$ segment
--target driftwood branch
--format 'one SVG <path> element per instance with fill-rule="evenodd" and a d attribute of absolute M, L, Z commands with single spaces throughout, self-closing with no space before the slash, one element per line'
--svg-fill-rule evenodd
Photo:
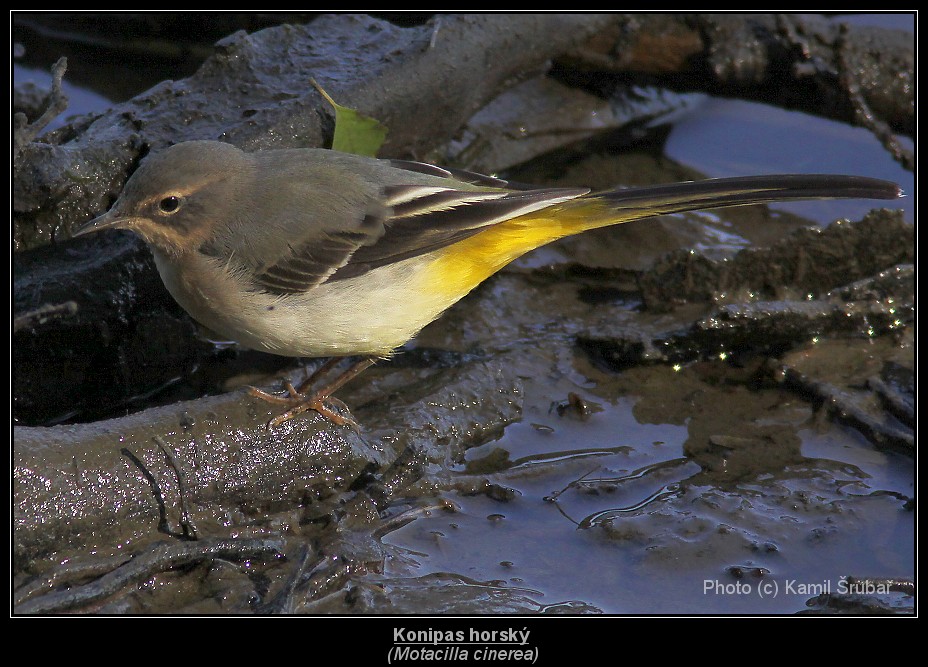
<path fill-rule="evenodd" d="M 880 28 L 855 26 L 822 17 L 756 13 L 752 14 L 638 14 L 628 16 L 610 32 L 604 31 L 564 60 L 574 68 L 647 75 L 670 86 L 760 100 L 783 107 L 801 110 L 852 124 L 863 124 L 855 98 L 858 94 L 876 118 L 894 131 L 913 138 L 915 117 L 914 62 L 914 35 Z"/>
<path fill-rule="evenodd" d="M 79 425 L 44 428 L 17 427 L 15 435 L 13 478 L 14 512 L 14 556 L 20 568 L 48 553 L 94 543 L 123 544 L 149 539 L 158 531 L 177 536 L 184 531 L 181 518 L 187 514 L 194 525 L 224 526 L 230 512 L 245 517 L 258 514 L 270 505 L 298 505 L 314 488 L 347 489 L 363 471 L 381 469 L 411 447 L 428 461 L 439 462 L 496 433 L 522 414 L 519 383 L 496 368 L 476 360 L 444 371 L 431 380 L 417 381 L 411 373 L 401 391 L 393 391 L 394 406 L 389 415 L 404 424 L 403 434 L 397 438 L 394 423 L 381 424 L 378 410 L 369 419 L 362 404 L 355 413 L 364 416 L 366 428 L 363 438 L 348 428 L 338 427 L 313 412 L 271 430 L 266 427 L 274 408 L 242 391 L 147 410 L 117 419 Z M 391 496 L 397 481 L 383 480 L 378 493 L 385 498 Z"/>

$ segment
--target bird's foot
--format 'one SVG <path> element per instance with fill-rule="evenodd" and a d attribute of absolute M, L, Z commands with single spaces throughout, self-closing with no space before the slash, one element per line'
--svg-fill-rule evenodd
<path fill-rule="evenodd" d="M 360 433 L 360 427 L 354 420 L 337 412 L 331 406 L 348 413 L 348 407 L 341 401 L 335 397 L 322 395 L 322 392 L 315 392 L 309 395 L 299 393 L 288 380 L 285 384 L 287 392 L 284 396 L 274 394 L 249 386 L 247 391 L 251 395 L 271 403 L 288 406 L 288 410 L 270 420 L 267 425 L 270 430 L 297 416 L 310 410 L 314 410 L 332 422 L 340 426 L 347 426 L 356 432 Z"/>
<path fill-rule="evenodd" d="M 285 395 L 274 394 L 249 386 L 247 391 L 253 396 L 274 404 L 287 406 L 287 410 L 269 421 L 267 427 L 272 429 L 302 413 L 313 410 L 337 425 L 349 427 L 360 434 L 360 426 L 351 418 L 340 413 L 349 413 L 348 407 L 344 403 L 331 394 L 374 363 L 374 359 L 361 359 L 329 383 L 315 391 L 309 391 L 315 381 L 336 365 L 340 359 L 336 358 L 328 361 L 305 380 L 297 388 L 289 381 L 284 381 Z"/>

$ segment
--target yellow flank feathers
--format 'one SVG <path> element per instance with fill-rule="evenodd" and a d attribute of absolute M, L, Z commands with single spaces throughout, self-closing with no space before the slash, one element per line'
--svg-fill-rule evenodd
<path fill-rule="evenodd" d="M 430 288 L 456 300 L 503 267 L 528 252 L 558 239 L 588 230 L 624 222 L 620 213 L 606 205 L 602 200 L 593 197 L 560 204 L 494 225 L 475 235 L 437 251 L 428 268 L 424 283 Z"/>

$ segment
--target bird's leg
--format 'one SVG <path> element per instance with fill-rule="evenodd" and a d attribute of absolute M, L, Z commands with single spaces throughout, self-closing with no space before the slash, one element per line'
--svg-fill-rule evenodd
<path fill-rule="evenodd" d="M 303 400 L 307 391 L 320 377 L 324 375 L 342 361 L 343 357 L 331 357 L 311 374 L 296 388 L 293 385 L 289 380 L 284 380 L 284 387 L 286 390 L 286 396 L 281 396 L 264 391 L 249 385 L 248 390 L 251 395 L 271 403 L 290 405 Z"/>
<path fill-rule="evenodd" d="M 317 369 L 308 376 L 299 386 L 295 391 L 301 395 L 305 394 L 308 389 L 313 386 L 318 379 L 326 374 L 340 362 L 343 359 L 339 357 L 331 357 Z"/>
<path fill-rule="evenodd" d="M 343 403 L 331 396 L 336 391 L 363 371 L 375 363 L 376 358 L 364 358 L 356 362 L 333 380 L 311 394 L 307 393 L 316 380 L 334 367 L 341 359 L 333 357 L 313 373 L 296 388 L 289 382 L 285 383 L 288 395 L 284 397 L 274 395 L 249 386 L 249 394 L 267 401 L 290 406 L 289 410 L 270 420 L 268 427 L 273 428 L 308 410 L 314 410 L 338 425 L 346 425 L 359 432 L 359 427 L 354 421 L 337 413 L 329 407 L 328 403 L 335 403 L 341 407 L 345 407 Z"/>

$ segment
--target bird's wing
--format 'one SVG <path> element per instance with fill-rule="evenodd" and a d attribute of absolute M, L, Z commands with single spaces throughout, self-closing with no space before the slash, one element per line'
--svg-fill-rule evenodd
<path fill-rule="evenodd" d="M 469 237 L 488 226 L 587 194 L 588 190 L 562 188 L 513 190 L 506 181 L 469 172 L 448 170 L 420 163 L 401 161 L 356 162 L 354 169 L 338 170 L 346 179 L 328 185 L 340 194 L 329 199 L 321 192 L 327 184 L 314 180 L 315 220 L 290 213 L 282 216 L 285 225 L 280 231 L 287 242 L 276 241 L 273 254 L 265 246 L 260 256 L 274 258 L 254 267 L 256 285 L 269 292 L 282 294 L 306 291 L 324 282 L 356 277 L 378 267 L 433 251 Z M 353 199 L 343 199 L 348 191 Z M 267 224 L 282 224 L 277 219 Z"/>

